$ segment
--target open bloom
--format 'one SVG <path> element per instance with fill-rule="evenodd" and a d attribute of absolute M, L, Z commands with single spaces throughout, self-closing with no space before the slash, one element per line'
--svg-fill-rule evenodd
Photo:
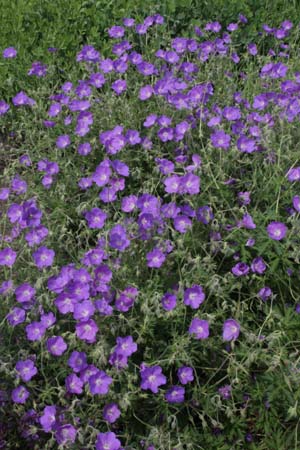
<path fill-rule="evenodd" d="M 168 402 L 169 403 L 180 403 L 184 402 L 185 388 L 181 386 L 173 386 L 166 392 L 165 397 L 165 398 Z"/>
<path fill-rule="evenodd" d="M 275 222 L 271 222 L 267 227 L 267 231 L 270 238 L 274 240 L 281 240 L 285 237 L 288 230 L 287 226 L 283 223 L 274 221 Z"/>
<path fill-rule="evenodd" d="M 229 341 L 237 339 L 239 335 L 240 331 L 240 325 L 233 319 L 229 319 L 225 321 L 223 327 L 223 340 L 225 341 Z"/>
<path fill-rule="evenodd" d="M 192 309 L 196 309 L 202 304 L 205 299 L 205 294 L 203 291 L 202 287 L 199 285 L 193 285 L 192 287 L 185 290 L 184 295 L 184 303 L 185 305 L 189 305 Z"/>
<path fill-rule="evenodd" d="M 196 339 L 204 339 L 208 338 L 209 334 L 209 325 L 208 321 L 199 319 L 200 318 L 194 318 L 191 323 L 190 327 L 189 328 L 189 333 L 195 335 Z"/>
<path fill-rule="evenodd" d="M 119 450 L 121 447 L 121 443 L 114 433 L 112 432 L 107 432 L 103 433 L 99 433 L 97 436 L 96 446 L 96 450 Z"/>
<path fill-rule="evenodd" d="M 160 268 L 165 260 L 166 258 L 164 254 L 160 249 L 156 248 L 155 248 L 146 255 L 147 261 L 147 266 L 153 268 Z"/>
<path fill-rule="evenodd" d="M 12 267 L 16 259 L 17 253 L 13 250 L 10 248 L 5 248 L 5 249 L 0 251 L 0 266 L 2 265 L 10 267 Z"/>
<path fill-rule="evenodd" d="M 17 56 L 17 50 L 13 47 L 9 47 L 5 49 L 4 50 L 2 54 L 3 58 L 9 59 L 14 58 Z"/>
<path fill-rule="evenodd" d="M 53 263 L 54 258 L 55 254 L 54 250 L 47 248 L 48 247 L 40 246 L 32 255 L 35 263 L 39 269 L 43 269 L 42 268 L 51 266 Z"/>
<path fill-rule="evenodd" d="M 162 372 L 162 368 L 159 366 L 147 367 L 144 363 L 143 365 L 142 363 L 140 372 L 142 380 L 141 385 L 141 389 L 145 390 L 149 389 L 150 390 L 154 393 L 158 393 L 158 390 L 159 386 L 166 384 L 166 378 L 163 374 Z"/>
<path fill-rule="evenodd" d="M 31 380 L 31 378 L 37 374 L 37 369 L 34 364 L 34 362 L 30 359 L 29 359 L 22 361 L 18 361 L 15 368 L 19 375 L 22 380 L 22 381 L 27 382 Z"/>
<path fill-rule="evenodd" d="M 19 386 L 14 389 L 13 390 L 11 396 L 14 403 L 23 404 L 24 404 L 29 396 L 29 392 L 23 385 Z"/>
<path fill-rule="evenodd" d="M 103 410 L 103 419 L 110 423 L 113 423 L 120 417 L 121 413 L 121 412 L 117 404 L 115 403 L 110 403 L 105 406 Z"/>

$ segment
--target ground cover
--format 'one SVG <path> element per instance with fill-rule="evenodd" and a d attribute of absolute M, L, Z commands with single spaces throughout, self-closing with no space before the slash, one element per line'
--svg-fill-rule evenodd
<path fill-rule="evenodd" d="M 251 24 L 243 13 L 225 26 L 214 20 L 187 28 L 182 35 L 176 35 L 162 15 L 153 13 L 142 20 L 125 18 L 110 26 L 102 48 L 84 42 L 76 51 L 73 62 L 64 48 L 49 47 L 25 69 L 25 54 L 12 46 L 3 47 L 1 65 L 6 83 L 0 103 L 2 144 L 0 204 L 1 326 L 1 448 L 62 448 L 106 450 L 131 449 L 298 449 L 299 408 L 299 248 L 300 176 L 299 115 L 300 111 L 299 24 L 284 19 L 276 26 L 264 24 L 258 35 L 247 31 Z"/>

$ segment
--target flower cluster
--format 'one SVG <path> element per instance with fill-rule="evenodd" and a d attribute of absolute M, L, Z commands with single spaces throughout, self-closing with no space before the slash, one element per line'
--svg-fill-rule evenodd
<path fill-rule="evenodd" d="M 22 342 L 23 346 L 9 372 L 15 376 L 10 388 L 10 401 L 16 412 L 28 407 L 23 417 L 28 429 L 28 440 L 56 439 L 57 446 L 94 445 L 97 450 L 119 450 L 122 445 L 127 414 L 142 424 L 165 422 L 165 412 L 177 408 L 173 418 L 187 407 L 193 420 L 205 420 L 197 400 L 200 384 L 205 404 L 206 385 L 223 383 L 223 353 L 228 354 L 226 372 L 229 383 L 236 349 L 248 350 L 247 344 L 260 343 L 269 305 L 281 294 L 276 270 L 287 273 L 291 280 L 299 269 L 299 255 L 293 248 L 298 245 L 300 201 L 297 189 L 300 179 L 300 167 L 283 156 L 273 135 L 284 123 L 293 130 L 300 118 L 300 74 L 281 61 L 285 55 L 270 48 L 268 56 L 261 54 L 260 47 L 251 41 L 239 55 L 235 52 L 234 33 L 248 21 L 243 15 L 223 31 L 220 22 L 208 22 L 202 31 L 196 26 L 193 37 L 177 37 L 150 52 L 138 53 L 145 35 L 151 39 L 165 22 L 157 13 L 138 24 L 130 17 L 108 29 L 108 37 L 113 40 L 111 57 L 105 57 L 91 45 L 85 45 L 76 55 L 80 79 L 65 82 L 52 94 L 39 126 L 37 145 L 44 146 L 45 135 L 52 143 L 39 153 L 29 148 L 16 164 L 18 172 L 0 187 L 1 238 L 0 263 L 6 276 L 0 287 L 0 295 L 4 297 L 6 326 L 17 343 Z M 41 114 L 36 101 L 21 90 L 8 102 L 0 99 L 0 116 L 5 120 L 24 107 L 34 107 L 35 114 Z M 277 30 L 263 26 L 263 34 L 283 46 L 292 29 L 292 23 L 285 20 Z M 257 88 L 251 99 L 247 89 L 247 74 L 238 72 L 241 59 L 245 67 L 256 59 Z M 214 399 L 211 404 L 234 398 L 234 385 L 226 384 L 213 390 Z M 44 62 L 35 61 L 26 74 L 47 80 L 52 72 Z M 250 335 L 248 322 L 244 319 L 250 311 L 256 311 L 254 335 Z M 2 52 L 3 59 L 16 59 L 17 51 L 11 46 Z M 221 73 L 229 83 L 221 94 L 216 81 Z M 283 183 L 279 190 L 273 179 L 275 165 Z M 212 374 L 206 370 L 208 364 L 220 367 Z M 153 405 L 163 405 L 158 416 Z M 260 170 L 266 170 L 266 179 L 260 179 Z"/>

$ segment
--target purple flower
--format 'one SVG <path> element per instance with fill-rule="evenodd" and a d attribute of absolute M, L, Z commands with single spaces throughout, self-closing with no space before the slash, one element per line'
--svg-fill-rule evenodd
<path fill-rule="evenodd" d="M 64 340 L 61 336 L 53 336 L 47 340 L 46 345 L 48 352 L 54 356 L 60 356 L 66 351 L 67 347 L 67 345 Z"/>
<path fill-rule="evenodd" d="M 70 136 L 68 135 L 62 135 L 58 137 L 56 141 L 56 146 L 61 149 L 63 149 L 69 146 L 71 142 Z"/>
<path fill-rule="evenodd" d="M 148 252 L 146 256 L 147 262 L 147 266 L 153 268 L 160 268 L 165 260 L 167 258 L 166 257 L 162 251 L 158 248 L 154 248 L 152 251 Z"/>
<path fill-rule="evenodd" d="M 141 389 L 145 390 L 149 389 L 150 391 L 154 393 L 158 393 L 158 390 L 159 386 L 166 384 L 167 381 L 165 376 L 162 373 L 162 368 L 159 366 L 155 366 L 149 367 L 142 363 L 141 367 L 140 372 L 142 380 L 140 385 Z"/>
<path fill-rule="evenodd" d="M 189 333 L 195 335 L 196 339 L 204 339 L 208 338 L 209 334 L 209 325 L 208 321 L 199 319 L 200 318 L 194 318 L 191 323 L 190 327 L 189 328 Z"/>
<path fill-rule="evenodd" d="M 285 237 L 288 230 L 287 226 L 283 223 L 274 221 L 275 222 L 271 222 L 267 227 L 267 231 L 270 238 L 274 240 L 281 240 Z"/>
<path fill-rule="evenodd" d="M 200 178 L 197 176 L 191 173 L 184 175 L 181 179 L 181 192 L 191 195 L 199 194 L 200 190 Z"/>
<path fill-rule="evenodd" d="M 229 319 L 225 321 L 223 325 L 223 340 L 225 341 L 229 341 L 237 339 L 239 335 L 240 331 L 240 325 L 233 319 Z"/>
<path fill-rule="evenodd" d="M 130 27 L 134 26 L 135 20 L 136 19 L 128 18 L 124 18 L 123 21 L 124 26 L 129 27 Z"/>
<path fill-rule="evenodd" d="M 144 127 L 149 128 L 151 127 L 156 123 L 157 119 L 157 115 L 155 114 L 151 114 L 147 116 L 143 124 Z"/>
<path fill-rule="evenodd" d="M 20 303 L 29 302 L 34 296 L 36 291 L 35 290 L 29 283 L 23 283 L 22 285 L 18 286 L 15 290 L 16 300 Z"/>
<path fill-rule="evenodd" d="M 119 79 L 112 83 L 112 88 L 115 92 L 118 96 L 126 90 L 127 86 L 126 80 Z"/>
<path fill-rule="evenodd" d="M 117 337 L 117 345 L 115 351 L 115 353 L 128 357 L 130 356 L 137 351 L 137 345 L 133 340 L 132 336 L 127 336 L 123 338 L 121 337 Z"/>
<path fill-rule="evenodd" d="M 56 406 L 52 405 L 50 406 L 46 406 L 43 411 L 43 415 L 40 417 L 39 421 L 44 431 L 47 433 L 53 430 L 56 422 Z"/>
<path fill-rule="evenodd" d="M 100 56 L 98 51 L 96 51 L 94 47 L 90 45 L 84 45 L 82 49 L 77 55 L 76 57 L 76 61 L 99 62 L 98 61 L 100 60 Z M 64 87 L 67 83 L 69 85 L 71 84 L 72 86 L 72 83 L 68 82 L 64 84 Z"/>
<path fill-rule="evenodd" d="M 109 36 L 112 38 L 122 38 L 124 36 L 125 32 L 124 28 L 120 26 L 112 26 L 108 31 Z"/>
<path fill-rule="evenodd" d="M 134 195 L 130 195 L 122 198 L 121 210 L 128 213 L 133 211 L 136 207 L 137 203 L 137 197 Z"/>
<path fill-rule="evenodd" d="M 7 104 L 4 100 L 0 100 L 0 116 L 6 114 L 7 112 L 10 108 L 9 104 Z"/>
<path fill-rule="evenodd" d="M 238 193 L 238 197 L 240 204 L 245 205 L 247 205 L 251 203 L 250 196 L 251 195 L 250 192 L 246 191 L 244 192 L 240 192 Z M 244 218 L 246 215 L 245 213 L 245 215 Z"/>
<path fill-rule="evenodd" d="M 181 185 L 181 177 L 177 175 L 172 175 L 164 180 L 165 190 L 168 193 L 177 193 L 180 191 Z"/>
<path fill-rule="evenodd" d="M 74 443 L 76 439 L 77 431 L 71 424 L 64 424 L 66 425 L 61 425 L 56 428 L 55 434 L 55 438 L 58 444 L 62 445 L 70 443 Z"/>
<path fill-rule="evenodd" d="M 297 196 L 294 196 L 292 200 L 294 209 L 298 212 L 300 212 L 300 197 L 299 195 L 295 195 Z"/>
<path fill-rule="evenodd" d="M 4 296 L 10 293 L 10 292 L 13 288 L 13 281 L 11 280 L 5 280 L 7 281 L 3 281 L 0 286 L 0 295 L 2 295 Z"/>
<path fill-rule="evenodd" d="M 186 384 L 193 381 L 194 379 L 193 370 L 191 367 L 185 366 L 183 366 L 179 368 L 177 372 L 177 375 L 181 383 L 185 385 Z"/>
<path fill-rule="evenodd" d="M 248 44 L 247 48 L 250 55 L 255 56 L 256 56 L 258 52 L 256 44 L 252 43 L 251 43 L 249 44 Z"/>
<path fill-rule="evenodd" d="M 89 142 L 85 142 L 80 144 L 77 149 L 78 154 L 82 156 L 86 156 L 91 153 L 92 150 L 91 145 Z"/>
<path fill-rule="evenodd" d="M 248 265 L 246 263 L 240 262 L 241 263 L 237 263 L 231 270 L 231 271 L 234 275 L 238 277 L 247 275 L 248 274 L 250 269 Z"/>
<path fill-rule="evenodd" d="M 19 106 L 26 105 L 32 106 L 36 103 L 32 98 L 28 97 L 26 93 L 22 91 L 18 92 L 15 97 L 13 97 L 12 101 L 15 106 Z"/>
<path fill-rule="evenodd" d="M 47 329 L 51 327 L 56 321 L 55 315 L 51 312 L 50 312 L 46 314 L 42 314 L 40 317 L 40 320 L 42 324 L 44 324 Z"/>
<path fill-rule="evenodd" d="M 4 50 L 2 54 L 3 58 L 9 59 L 14 58 L 17 56 L 17 50 L 13 47 L 9 47 L 5 49 Z"/>
<path fill-rule="evenodd" d="M 260 297 L 262 301 L 266 301 L 272 294 L 272 291 L 270 287 L 266 286 L 262 288 L 261 288 L 259 292 L 258 291 L 258 296 Z"/>
<path fill-rule="evenodd" d="M 70 356 L 68 360 L 68 366 L 72 368 L 74 372 L 80 372 L 86 368 L 87 366 L 87 357 L 85 352 L 83 352 L 73 351 Z"/>
<path fill-rule="evenodd" d="M 245 245 L 249 247 L 250 247 L 254 246 L 256 241 L 255 240 L 254 238 L 249 238 L 246 243 Z"/>
<path fill-rule="evenodd" d="M 93 208 L 93 209 L 85 213 L 85 218 L 88 222 L 89 229 L 90 228 L 95 229 L 99 229 L 103 228 L 104 225 L 107 218 L 107 214 L 102 210 L 98 208 Z"/>
<path fill-rule="evenodd" d="M 243 227 L 247 229 L 254 229 L 256 228 L 256 224 L 255 224 L 251 215 L 249 214 L 244 214 L 242 221 L 241 220 L 238 224 L 238 226 Z"/>
<path fill-rule="evenodd" d="M 39 245 L 47 236 L 49 232 L 47 228 L 42 225 L 39 225 L 30 231 L 25 235 L 25 239 L 30 247 L 32 247 L 36 245 Z"/>
<path fill-rule="evenodd" d="M 182 233 L 186 233 L 188 229 L 192 227 L 192 222 L 190 218 L 185 215 L 178 215 L 174 218 L 173 223 L 174 223 L 174 227 L 178 232 Z"/>
<path fill-rule="evenodd" d="M 106 432 L 104 433 L 99 433 L 97 436 L 96 446 L 96 450 L 119 450 L 121 447 L 121 443 L 117 438 L 114 432 Z"/>
<path fill-rule="evenodd" d="M 23 382 L 27 382 L 31 380 L 32 377 L 36 375 L 38 371 L 34 364 L 34 362 L 30 359 L 29 359 L 22 361 L 18 361 L 16 365 L 16 370 L 18 373 Z"/>
<path fill-rule="evenodd" d="M 165 395 L 165 399 L 169 402 L 167 403 L 180 403 L 184 402 L 185 388 L 181 386 L 172 386 L 172 387 L 168 389 Z"/>
<path fill-rule="evenodd" d="M 0 266 L 3 266 L 12 267 L 15 262 L 17 255 L 17 253 L 13 250 L 10 248 L 5 248 L 4 250 L 0 250 Z"/>
<path fill-rule="evenodd" d="M 121 412 L 117 404 L 115 403 L 110 403 L 105 406 L 103 410 L 103 417 L 107 422 L 112 423 L 116 422 L 116 420 L 120 417 L 121 413 Z"/>
<path fill-rule="evenodd" d="M 122 225 L 116 225 L 110 230 L 109 237 L 109 245 L 113 248 L 118 250 L 122 252 L 130 245 L 130 241 L 127 237 L 126 230 Z"/>
<path fill-rule="evenodd" d="M 254 139 L 251 139 L 245 136 L 246 135 L 242 135 L 238 138 L 237 143 L 237 147 L 241 153 L 251 153 L 255 151 L 256 149 L 256 143 Z"/>
<path fill-rule="evenodd" d="M 263 274 L 264 273 L 266 269 L 266 265 L 263 259 L 264 258 L 258 257 L 254 259 L 251 264 L 251 268 L 252 272 L 259 274 Z"/>
<path fill-rule="evenodd" d="M 66 377 L 65 382 L 66 389 L 68 393 L 79 394 L 81 394 L 83 391 L 83 386 L 84 384 L 82 380 L 75 374 L 71 374 Z"/>
<path fill-rule="evenodd" d="M 213 220 L 214 216 L 212 209 L 210 206 L 204 205 L 206 206 L 201 207 L 197 210 L 196 215 L 198 221 L 201 222 L 206 225 L 210 223 L 209 222 Z"/>
<path fill-rule="evenodd" d="M 221 29 L 222 27 L 220 23 L 218 22 L 210 22 L 206 24 L 205 29 L 206 31 L 210 31 L 216 33 L 218 33 Z"/>
<path fill-rule="evenodd" d="M 222 130 L 217 130 L 219 131 L 215 131 L 211 136 L 210 135 L 212 144 L 215 148 L 221 148 L 228 149 L 230 146 L 231 137 Z"/>
<path fill-rule="evenodd" d="M 82 320 L 86 321 L 87 320 L 94 315 L 95 311 L 95 307 L 92 301 L 87 299 L 79 303 L 76 303 L 74 307 L 74 311 L 73 316 L 75 320 Z"/>
<path fill-rule="evenodd" d="M 290 182 L 299 181 L 300 181 L 300 166 L 293 168 L 288 171 L 287 174 L 288 179 Z"/>
<path fill-rule="evenodd" d="M 193 285 L 192 287 L 185 290 L 184 293 L 184 304 L 189 306 L 193 309 L 196 309 L 204 302 L 205 298 L 205 293 L 203 292 L 203 288 L 199 285 Z"/>
<path fill-rule="evenodd" d="M 231 389 L 232 389 L 230 385 L 226 385 L 224 386 L 219 388 L 218 391 L 221 397 L 226 400 L 230 398 L 231 396 Z"/>
<path fill-rule="evenodd" d="M 27 339 L 30 341 L 37 341 L 41 340 L 44 335 L 46 331 L 46 329 L 45 325 L 40 322 L 38 322 L 34 321 L 26 326 L 25 330 L 26 330 Z"/>
<path fill-rule="evenodd" d="M 93 319 L 89 319 L 85 321 L 80 321 L 80 322 L 76 324 L 76 334 L 78 338 L 87 342 L 88 343 L 94 343 L 96 340 L 96 335 L 98 331 L 98 327 L 94 320 Z"/>
<path fill-rule="evenodd" d="M 54 260 L 55 253 L 54 250 L 48 248 L 43 246 L 41 246 L 32 254 L 34 261 L 36 265 L 39 269 L 43 269 L 44 267 L 48 267 L 52 265 Z"/>
<path fill-rule="evenodd" d="M 31 76 L 32 75 L 34 75 L 38 77 L 43 77 L 46 75 L 47 71 L 47 65 L 44 64 L 39 61 L 34 61 L 36 62 L 33 62 L 31 67 L 28 71 L 27 74 Z"/>
<path fill-rule="evenodd" d="M 177 299 L 175 295 L 168 292 L 166 294 L 165 293 L 161 299 L 161 302 L 163 307 L 166 311 L 170 311 L 174 309 L 176 306 Z"/>
<path fill-rule="evenodd" d="M 103 371 L 102 370 L 98 370 L 95 374 L 90 377 L 88 381 L 91 394 L 94 395 L 98 394 L 100 395 L 104 395 L 108 393 L 110 384 L 113 382 L 113 379 L 109 376 Z"/>
<path fill-rule="evenodd" d="M 153 89 L 151 85 L 146 85 L 141 88 L 139 92 L 139 99 L 143 101 L 149 99 L 151 97 L 153 93 Z"/>
<path fill-rule="evenodd" d="M 20 404 L 24 404 L 29 396 L 29 392 L 25 387 L 21 385 L 12 390 L 11 397 L 13 402 L 16 403 Z"/>
<path fill-rule="evenodd" d="M 224 108 L 222 113 L 223 113 L 224 118 L 229 121 L 233 121 L 237 120 L 241 118 L 241 112 L 239 108 L 237 107 L 230 107 L 228 106 Z"/>
<path fill-rule="evenodd" d="M 168 127 L 164 127 L 159 130 L 157 134 L 160 140 L 163 142 L 171 141 L 172 140 L 174 135 L 174 131 L 172 128 Z"/>
<path fill-rule="evenodd" d="M 26 313 L 25 312 L 22 308 L 14 307 L 9 313 L 7 316 L 7 319 L 9 323 L 11 326 L 15 326 L 19 324 L 24 322 L 25 320 Z"/>

